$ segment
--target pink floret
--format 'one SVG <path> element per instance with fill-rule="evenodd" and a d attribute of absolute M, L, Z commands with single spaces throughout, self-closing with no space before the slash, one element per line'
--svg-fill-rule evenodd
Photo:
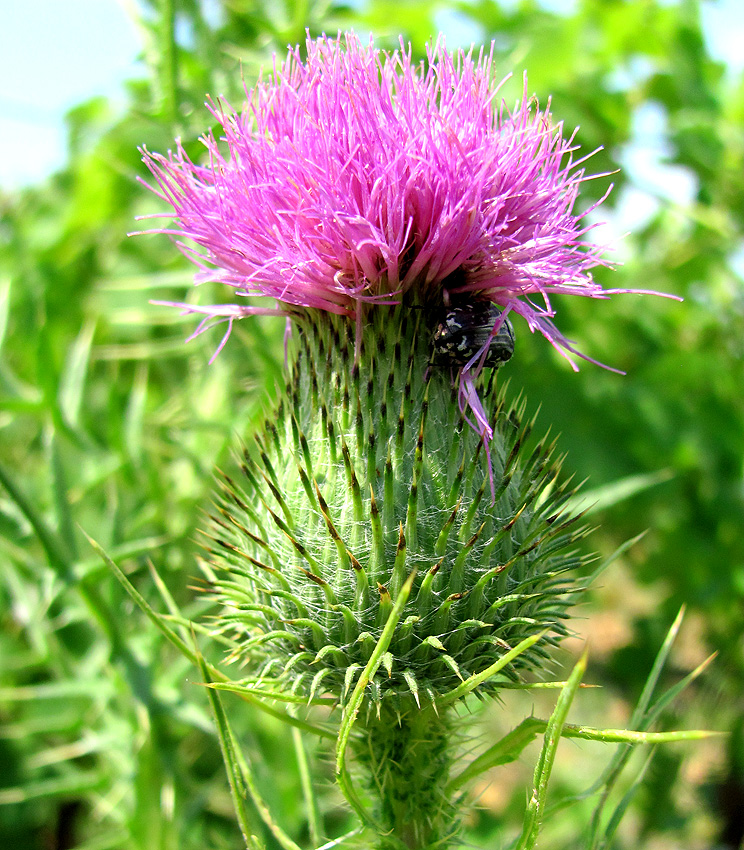
<path fill-rule="evenodd" d="M 307 59 L 302 62 L 298 47 L 289 51 L 286 61 L 249 91 L 241 114 L 220 102 L 209 105 L 223 132 L 219 142 L 211 135 L 204 138 L 207 154 L 204 164 L 193 163 L 180 145 L 168 157 L 144 151 L 144 159 L 156 179 L 155 191 L 171 206 L 175 227 L 156 231 L 175 234 L 183 251 L 200 269 L 196 280 L 218 280 L 234 288 L 237 296 L 260 295 L 276 298 L 280 312 L 299 306 L 356 316 L 362 303 L 396 304 L 405 292 L 415 288 L 418 302 L 441 300 L 443 282 L 457 270 L 460 284 L 450 295 L 489 299 L 523 318 L 570 358 L 574 349 L 553 325 L 552 293 L 604 297 L 616 290 L 604 290 L 592 279 L 590 268 L 604 264 L 603 248 L 586 240 L 590 229 L 573 209 L 581 182 L 587 178 L 580 162 L 573 162 L 576 144 L 561 128 L 525 94 L 512 112 L 497 97 L 492 52 L 449 54 L 440 42 L 429 50 L 427 61 L 418 65 L 403 48 L 389 55 L 348 35 L 307 41 Z M 257 312 L 247 303 L 187 309 L 230 320 Z"/>

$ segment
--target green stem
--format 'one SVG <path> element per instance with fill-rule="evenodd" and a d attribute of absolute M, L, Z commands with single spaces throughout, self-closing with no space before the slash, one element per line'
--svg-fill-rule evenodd
<path fill-rule="evenodd" d="M 457 811 L 452 805 L 446 789 L 454 754 L 452 724 L 448 713 L 439 713 L 433 704 L 418 706 L 411 696 L 405 705 L 402 700 L 395 708 L 384 701 L 378 712 L 373 706 L 364 720 L 358 720 L 361 735 L 353 742 L 357 760 L 368 778 L 368 789 L 376 802 L 375 817 L 379 832 L 376 850 L 426 850 L 448 846 L 457 830 Z"/>
<path fill-rule="evenodd" d="M 175 0 L 162 0 L 162 7 L 160 27 L 160 42 L 161 58 L 160 79 L 164 110 L 167 119 L 174 127 L 178 122 L 178 67 L 177 48 L 175 30 Z"/>

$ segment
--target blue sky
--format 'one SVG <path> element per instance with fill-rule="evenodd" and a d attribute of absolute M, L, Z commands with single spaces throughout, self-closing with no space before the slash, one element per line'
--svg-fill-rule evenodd
<path fill-rule="evenodd" d="M 140 41 L 137 29 L 124 4 L 113 0 L 0 0 L 0 186 L 8 188 L 39 180 L 61 166 L 65 159 L 64 114 L 75 104 L 97 94 L 116 95 L 122 93 L 122 82 L 135 72 Z"/>
<path fill-rule="evenodd" d="M 132 15 L 137 0 L 0 0 L 0 188 L 13 188 L 42 179 L 64 163 L 65 155 L 64 113 L 82 100 L 98 94 L 116 97 L 122 90 L 122 82 L 135 74 L 140 41 Z M 721 0 L 704 4 L 704 19 L 706 34 L 714 54 L 738 70 L 744 66 L 744 2 L 740 0 Z M 547 5 L 555 6 L 554 0 L 546 1 Z"/>

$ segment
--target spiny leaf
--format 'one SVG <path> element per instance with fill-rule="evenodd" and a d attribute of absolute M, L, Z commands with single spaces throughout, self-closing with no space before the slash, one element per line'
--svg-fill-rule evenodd
<path fill-rule="evenodd" d="M 284 850 L 302 850 L 277 824 L 258 791 L 251 770 L 235 740 L 218 694 L 211 686 L 208 690 L 210 702 L 217 727 L 218 738 L 229 781 L 232 800 L 247 847 L 250 848 L 253 837 L 243 801 L 247 790 L 256 809 L 267 827 Z M 197 652 L 198 665 L 206 684 L 210 685 L 209 672 L 201 654 Z"/>
<path fill-rule="evenodd" d="M 439 698 L 438 703 L 440 709 L 449 705 L 464 697 L 490 678 L 500 671 L 521 654 L 531 647 L 547 634 L 547 629 L 539 634 L 531 635 L 523 640 L 515 647 L 483 671 L 470 677 L 453 690 Z"/>
<path fill-rule="evenodd" d="M 346 765 L 346 752 L 350 734 L 360 708 L 366 687 L 372 680 L 392 639 L 393 634 L 402 614 L 413 584 L 416 573 L 412 573 L 403 584 L 380 637 L 370 658 L 362 672 L 345 707 L 340 726 L 336 754 L 336 776 L 343 793 L 364 823 L 370 825 L 374 823 L 352 785 Z"/>
<path fill-rule="evenodd" d="M 556 707 L 546 725 L 543 747 L 534 773 L 534 789 L 526 810 L 522 834 L 516 845 L 516 850 L 532 850 L 536 843 L 544 814 L 548 784 L 565 720 L 586 668 L 588 654 L 585 650 L 572 672 L 558 699 Z"/>

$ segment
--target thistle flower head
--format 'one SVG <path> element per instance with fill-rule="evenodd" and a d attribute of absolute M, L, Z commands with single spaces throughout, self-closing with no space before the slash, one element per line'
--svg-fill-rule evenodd
<path fill-rule="evenodd" d="M 290 49 L 285 61 L 249 91 L 241 114 L 222 102 L 209 104 L 224 137 L 205 136 L 206 164 L 193 163 L 180 144 L 168 157 L 144 151 L 144 157 L 158 184 L 155 190 L 174 210 L 176 226 L 158 231 L 176 234 L 185 253 L 199 266 L 198 281 L 218 280 L 234 288 L 235 303 L 185 309 L 205 315 L 200 330 L 214 319 L 231 321 L 256 312 L 294 313 L 303 307 L 359 317 L 364 303 L 391 305 L 408 298 L 431 307 L 449 302 L 490 301 L 527 321 L 571 360 L 572 345 L 553 324 L 552 294 L 560 292 L 601 298 L 610 293 L 593 280 L 589 269 L 604 263 L 599 246 L 587 241 L 586 213 L 573 210 L 581 182 L 586 179 L 581 160 L 574 161 L 575 140 L 526 94 L 512 111 L 501 101 L 495 81 L 493 52 L 449 54 L 441 41 L 429 49 L 426 61 L 418 65 L 404 48 L 389 54 L 348 34 L 307 40 L 307 59 L 303 61 L 298 48 Z M 271 296 L 278 306 L 258 307 L 243 300 L 250 295 Z"/>
<path fill-rule="evenodd" d="M 352 745 L 378 799 L 381 848 L 449 846 L 455 815 L 446 798 L 447 777 L 453 758 L 449 708 L 472 693 L 485 695 L 519 682 L 522 670 L 543 670 L 553 645 L 566 633 L 567 608 L 581 584 L 570 574 L 585 561 L 576 547 L 585 530 L 567 510 L 571 491 L 561 483 L 551 440 L 532 442 L 523 404 L 495 388 L 495 369 L 512 355 L 514 318 L 519 316 L 570 357 L 574 350 L 553 324 L 552 293 L 606 296 L 589 272 L 604 261 L 574 205 L 584 174 L 572 139 L 526 94 L 511 112 L 499 99 L 491 53 L 449 55 L 439 41 L 419 66 L 405 49 L 386 55 L 351 35 L 307 41 L 307 60 L 296 49 L 251 91 L 240 115 L 221 102 L 210 105 L 225 138 L 206 137 L 206 164 L 193 163 L 181 146 L 167 157 L 144 152 L 161 197 L 173 207 L 178 244 L 199 267 L 198 280 L 218 280 L 234 288 L 232 304 L 184 308 L 205 316 L 200 327 L 261 312 L 284 313 L 296 322 L 287 347 L 287 386 L 272 414 L 245 447 L 238 474 L 225 476 L 207 536 L 218 606 L 216 628 L 234 641 L 234 654 L 251 667 L 243 686 L 283 698 L 338 701 L 361 728 Z M 277 305 L 256 306 L 248 297 L 273 297 Z"/>
<path fill-rule="evenodd" d="M 241 686 L 272 699 L 337 701 L 344 711 L 336 765 L 342 783 L 345 746 L 353 748 L 375 804 L 380 848 L 451 847 L 458 818 L 446 794 L 454 757 L 450 708 L 463 699 L 519 684 L 523 670 L 544 671 L 552 646 L 565 634 L 568 605 L 584 585 L 571 574 L 586 561 L 577 545 L 586 530 L 570 510 L 571 489 L 561 483 L 552 440 L 532 441 L 522 402 L 495 388 L 495 369 L 512 355 L 518 316 L 571 359 L 577 352 L 553 323 L 552 294 L 608 296 L 590 272 L 605 261 L 575 203 L 585 173 L 573 139 L 526 92 L 511 111 L 501 101 L 494 73 L 494 52 L 449 54 L 438 41 L 419 65 L 404 47 L 388 55 L 350 35 L 307 41 L 307 59 L 296 48 L 248 93 L 241 114 L 220 101 L 209 104 L 223 137 L 205 136 L 206 162 L 194 163 L 180 144 L 168 157 L 144 151 L 160 197 L 172 207 L 175 224 L 168 230 L 199 268 L 197 280 L 219 280 L 235 290 L 233 304 L 181 307 L 204 316 L 199 328 L 261 312 L 285 314 L 296 322 L 287 346 L 287 385 L 275 409 L 245 447 L 238 474 L 224 476 L 207 536 L 217 608 L 216 626 L 250 670 Z M 267 296 L 277 303 L 258 307 L 249 296 Z"/>

